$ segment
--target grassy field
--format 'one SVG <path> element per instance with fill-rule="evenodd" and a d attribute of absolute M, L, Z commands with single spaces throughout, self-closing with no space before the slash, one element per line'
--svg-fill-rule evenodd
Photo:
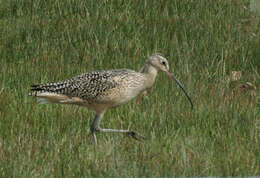
<path fill-rule="evenodd" d="M 249 1 L 243 0 L 142 0 L 124 1 L 44 0 L 0 0 L 0 151 L 0 177 L 118 177 L 141 176 L 148 177 L 171 176 L 211 176 L 247 176 L 260 175 L 260 106 L 259 99 L 260 45 L 259 18 L 249 10 Z M 31 84 L 62 80 L 85 72 L 99 69 L 128 68 L 140 70 L 148 55 L 159 51 L 168 58 L 171 70 L 182 82 L 191 95 L 195 108 L 191 110 L 188 101 L 174 82 L 164 74 L 160 73 L 153 88 L 146 95 L 116 109 L 107 112 L 100 126 L 106 128 L 128 129 L 136 130 L 148 138 L 143 142 L 139 142 L 120 134 L 98 134 L 99 148 L 95 151 L 91 138 L 89 128 L 95 114 L 84 108 L 66 105 L 39 105 L 36 100 L 27 96 Z M 232 71 L 241 71 L 243 76 L 234 82 L 230 78 Z M 251 82 L 250 86 L 244 82 Z"/>

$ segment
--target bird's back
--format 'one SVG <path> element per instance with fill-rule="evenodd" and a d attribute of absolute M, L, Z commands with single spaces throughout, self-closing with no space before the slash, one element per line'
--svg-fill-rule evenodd
<path fill-rule="evenodd" d="M 118 69 L 116 70 L 110 70 L 104 71 L 104 70 L 85 73 L 77 76 L 70 79 L 58 82 L 35 85 L 32 86 L 32 92 L 28 95 L 35 96 L 41 98 L 42 103 L 58 103 L 71 104 L 86 105 L 93 108 L 99 105 L 108 105 L 111 107 L 117 106 L 130 100 L 146 88 L 143 85 L 145 79 L 143 74 L 127 69 Z"/>

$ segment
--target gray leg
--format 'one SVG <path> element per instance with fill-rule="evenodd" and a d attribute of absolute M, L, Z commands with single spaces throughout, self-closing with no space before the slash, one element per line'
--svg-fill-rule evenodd
<path fill-rule="evenodd" d="M 95 133 L 96 132 L 99 130 L 99 125 L 101 118 L 102 120 L 103 114 L 97 114 L 94 119 L 94 121 L 93 121 L 90 129 L 93 141 L 95 145 L 97 145 L 97 141 Z"/>
<path fill-rule="evenodd" d="M 119 133 L 124 133 L 128 135 L 133 137 L 134 139 L 139 140 L 144 139 L 144 137 L 139 134 L 139 133 L 135 131 L 125 130 L 109 129 L 104 129 L 100 128 L 100 122 L 103 116 L 103 114 L 97 114 L 95 117 L 90 129 L 91 131 L 92 137 L 95 144 L 96 145 L 97 145 L 97 141 L 96 137 L 95 132 L 102 132 Z"/>

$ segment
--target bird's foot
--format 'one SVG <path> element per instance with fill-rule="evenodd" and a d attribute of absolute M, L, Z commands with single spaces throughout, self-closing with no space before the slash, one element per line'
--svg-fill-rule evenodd
<path fill-rule="evenodd" d="M 135 139 L 139 141 L 142 141 L 146 138 L 138 133 L 139 132 L 134 131 L 130 131 L 126 133 L 129 137 L 130 136 Z"/>

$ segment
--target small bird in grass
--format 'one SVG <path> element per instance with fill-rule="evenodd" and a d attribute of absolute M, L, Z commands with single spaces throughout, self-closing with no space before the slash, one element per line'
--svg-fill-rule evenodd
<path fill-rule="evenodd" d="M 42 84 L 32 85 L 30 96 L 35 96 L 39 98 L 40 102 L 44 104 L 47 103 L 72 104 L 86 107 L 96 112 L 96 115 L 91 125 L 90 131 L 95 145 L 97 145 L 96 132 L 109 132 L 124 133 L 138 140 L 145 138 L 138 133 L 139 132 L 128 130 L 106 129 L 100 127 L 100 121 L 107 110 L 119 106 L 128 102 L 149 88 L 154 84 L 157 73 L 159 70 L 163 71 L 176 81 L 190 102 L 192 109 L 193 105 L 190 97 L 179 80 L 175 78 L 173 74 L 169 72 L 169 67 L 167 59 L 157 52 L 156 54 L 149 56 L 140 72 L 132 71 L 134 70 L 124 69 L 104 70 L 89 72 L 85 73 L 64 81 Z"/>

